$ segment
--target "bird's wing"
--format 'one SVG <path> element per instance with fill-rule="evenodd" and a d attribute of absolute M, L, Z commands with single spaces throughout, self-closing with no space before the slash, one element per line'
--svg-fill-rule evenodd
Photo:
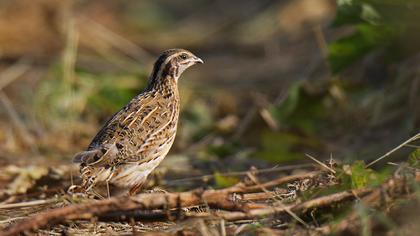
<path fill-rule="evenodd" d="M 74 157 L 74 162 L 94 166 L 111 166 L 122 163 L 129 162 L 138 162 L 148 158 L 150 153 L 148 151 L 152 150 L 162 142 L 164 142 L 164 135 L 162 135 L 171 124 L 172 108 L 168 107 L 164 102 L 160 102 L 153 94 L 142 94 L 133 99 L 128 105 L 118 112 L 105 124 L 92 141 L 87 151 L 79 153 Z"/>

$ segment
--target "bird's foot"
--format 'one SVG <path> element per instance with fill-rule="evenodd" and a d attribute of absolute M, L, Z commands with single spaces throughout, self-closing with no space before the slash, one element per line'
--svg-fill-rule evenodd
<path fill-rule="evenodd" d="M 77 198 L 82 198 L 101 199 L 105 199 L 105 197 L 101 195 L 101 194 L 97 192 L 92 188 L 87 188 L 87 190 L 84 186 L 76 185 L 72 185 L 68 188 L 67 193 L 70 195 Z"/>
<path fill-rule="evenodd" d="M 168 191 L 162 188 L 158 187 L 155 187 L 151 190 L 149 190 L 151 194 L 152 193 L 166 193 L 164 194 L 169 193 Z"/>
<path fill-rule="evenodd" d="M 79 193 L 83 193 L 85 192 L 85 188 L 84 190 L 83 186 L 77 185 L 72 185 L 67 189 L 67 193 L 71 195 L 77 194 Z"/>

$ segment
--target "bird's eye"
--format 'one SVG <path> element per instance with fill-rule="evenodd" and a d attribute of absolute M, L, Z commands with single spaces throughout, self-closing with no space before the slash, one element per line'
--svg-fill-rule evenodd
<path fill-rule="evenodd" d="M 187 54 L 182 54 L 181 53 L 180 58 L 184 60 L 187 59 L 188 55 L 187 57 Z"/>

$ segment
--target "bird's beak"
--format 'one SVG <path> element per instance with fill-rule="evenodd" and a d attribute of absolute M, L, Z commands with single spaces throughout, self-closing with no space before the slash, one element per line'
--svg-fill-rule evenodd
<path fill-rule="evenodd" d="M 203 64 L 204 62 L 201 58 L 195 57 L 194 60 L 195 63 Z"/>

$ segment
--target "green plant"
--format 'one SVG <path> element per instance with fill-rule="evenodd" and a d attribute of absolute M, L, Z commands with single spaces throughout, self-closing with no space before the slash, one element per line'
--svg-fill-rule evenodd
<path fill-rule="evenodd" d="M 392 60 L 406 53 L 413 53 L 419 49 L 414 43 L 420 36 L 418 32 L 419 27 L 417 23 L 420 18 L 418 14 L 420 7 L 417 0 L 397 0 L 393 1 L 387 0 L 382 1 L 376 0 L 337 0 L 337 15 L 335 20 L 332 25 L 334 27 L 350 26 L 354 28 L 354 32 L 329 44 L 329 61 L 331 68 L 334 73 L 338 73 L 370 52 L 377 49 L 385 49 L 388 60 Z M 410 45 L 410 49 L 408 52 L 403 49 Z"/>

